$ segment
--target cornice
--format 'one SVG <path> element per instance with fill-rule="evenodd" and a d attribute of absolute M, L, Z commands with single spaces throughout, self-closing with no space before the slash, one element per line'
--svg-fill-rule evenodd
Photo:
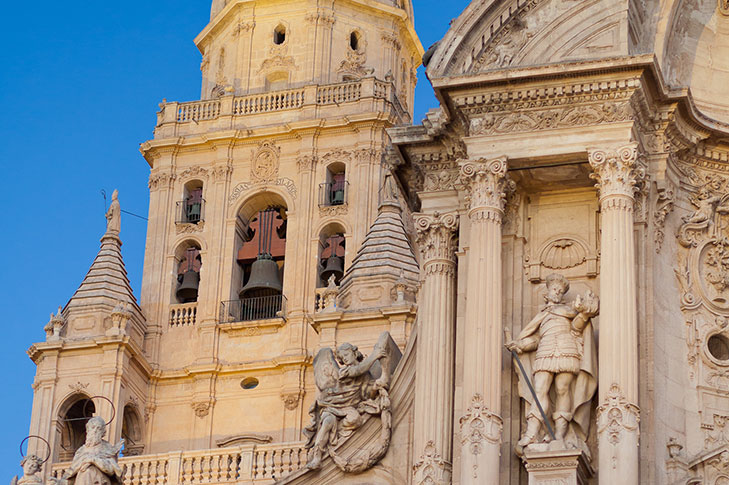
<path fill-rule="evenodd" d="M 151 376 L 154 371 L 144 355 L 141 348 L 127 335 L 122 336 L 109 336 L 79 340 L 72 340 L 64 339 L 59 341 L 47 342 L 40 342 L 32 344 L 26 352 L 37 366 L 45 353 L 54 353 L 58 355 L 68 352 L 74 352 L 94 350 L 102 351 L 110 347 L 118 347 L 128 351 L 132 357 L 140 366 L 147 376 Z"/>

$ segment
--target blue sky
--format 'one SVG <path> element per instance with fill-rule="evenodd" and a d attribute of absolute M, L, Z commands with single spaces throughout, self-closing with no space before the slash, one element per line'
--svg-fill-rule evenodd
<path fill-rule="evenodd" d="M 53 310 L 66 303 L 80 283 L 97 252 L 105 225 L 102 189 L 109 195 L 118 187 L 122 209 L 146 216 L 148 208 L 148 166 L 138 151 L 139 143 L 151 138 L 159 102 L 163 99 L 185 101 L 200 98 L 200 55 L 192 41 L 209 20 L 210 0 L 171 0 L 111 2 L 64 2 L 40 0 L 33 2 L 5 2 L 2 28 L 8 41 L 0 70 L 0 127 L 3 138 L 0 148 L 0 162 L 7 185 L 0 192 L 0 208 L 4 206 L 6 245 L 0 277 L 4 320 L 0 350 L 6 395 L 0 404 L 3 420 L 0 444 L 0 481 L 20 472 L 18 444 L 28 434 L 35 367 L 25 353 L 31 343 L 44 340 L 43 328 Z M 415 0 L 416 27 L 425 48 L 445 35 L 449 22 L 469 3 L 465 1 Z M 135 294 L 139 294 L 147 222 L 125 214 L 122 218 L 123 254 Z M 438 106 L 421 68 L 416 95 L 415 120 L 421 120 L 427 109 Z"/>

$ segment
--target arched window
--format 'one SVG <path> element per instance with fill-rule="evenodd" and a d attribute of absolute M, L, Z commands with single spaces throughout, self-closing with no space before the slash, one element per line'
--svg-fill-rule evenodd
<path fill-rule="evenodd" d="M 239 211 L 236 228 L 236 263 L 233 273 L 232 295 L 233 300 L 222 303 L 221 316 L 228 321 L 249 321 L 281 317 L 285 309 L 285 299 L 283 292 L 286 252 L 287 215 L 285 202 L 278 195 L 271 193 L 264 193 L 247 202 Z"/>
<path fill-rule="evenodd" d="M 68 398 L 65 403 L 61 406 L 58 418 L 58 431 L 60 435 L 59 446 L 55 453 L 57 457 L 58 461 L 68 461 L 72 460 L 75 453 L 84 443 L 86 439 L 86 424 L 89 419 L 94 416 L 95 410 L 94 403 L 86 396 L 82 394 L 77 394 Z"/>
<path fill-rule="evenodd" d="M 200 180 L 194 180 L 185 184 L 184 188 L 183 199 L 177 203 L 177 212 L 176 223 L 182 223 L 197 224 L 204 220 L 204 213 L 203 184 Z"/>
<path fill-rule="evenodd" d="M 136 408 L 133 404 L 127 404 L 124 409 L 123 413 L 122 432 L 122 437 L 125 441 L 124 450 L 123 452 L 124 456 L 132 456 L 141 455 L 144 449 L 142 427 L 142 422 Z"/>
<path fill-rule="evenodd" d="M 281 24 L 280 24 L 274 29 L 273 40 L 274 44 L 279 45 L 283 44 L 285 42 L 286 38 L 286 27 Z"/>
<path fill-rule="evenodd" d="M 334 223 L 326 226 L 321 232 L 319 236 L 319 249 L 317 275 L 317 288 L 327 287 L 330 277 L 334 276 L 334 280 L 335 284 L 339 285 L 344 274 L 344 259 L 346 247 L 345 232 L 343 227 L 339 223 Z"/>
<path fill-rule="evenodd" d="M 200 281 L 200 272 L 202 264 L 202 259 L 200 253 L 200 246 L 195 242 L 192 241 L 183 243 L 175 253 L 177 265 L 175 293 L 173 303 L 191 303 L 197 301 Z"/>
<path fill-rule="evenodd" d="M 320 184 L 319 206 L 329 206 L 342 205 L 347 202 L 348 188 L 348 183 L 346 180 L 346 167 L 344 163 L 339 162 L 335 162 L 326 167 L 326 182 Z"/>

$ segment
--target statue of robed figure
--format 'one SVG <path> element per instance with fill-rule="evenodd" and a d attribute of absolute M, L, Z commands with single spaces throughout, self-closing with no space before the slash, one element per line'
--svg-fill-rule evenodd
<path fill-rule="evenodd" d="M 599 300 L 590 290 L 583 296 L 579 296 L 569 305 L 562 300 L 569 289 L 569 282 L 564 276 L 554 273 L 546 277 L 546 305 L 523 329 L 515 340 L 506 344 L 507 348 L 521 355 L 519 359 L 523 366 L 525 375 L 519 374 L 518 394 L 526 401 L 526 413 L 527 427 L 517 445 L 518 454 L 529 444 L 552 441 L 552 437 L 545 433 L 544 418 L 535 401 L 535 394 L 554 432 L 554 440 L 563 442 L 564 446 L 586 450 L 585 444 L 589 430 L 591 402 L 597 388 L 597 354 L 591 319 L 598 314 Z M 528 377 L 533 381 L 533 392 L 529 389 Z"/>
<path fill-rule="evenodd" d="M 123 445 L 123 439 L 116 445 L 112 445 L 104 439 L 106 424 L 101 417 L 97 416 L 90 419 L 86 425 L 86 443 L 76 451 L 70 468 L 65 471 L 59 483 L 69 483 L 68 479 L 74 479 L 74 485 L 121 485 L 122 470 L 118 463 L 118 455 Z"/>

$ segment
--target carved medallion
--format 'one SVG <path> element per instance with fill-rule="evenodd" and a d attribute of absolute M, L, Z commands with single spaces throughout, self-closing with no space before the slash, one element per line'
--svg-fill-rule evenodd
<path fill-rule="evenodd" d="M 251 181 L 271 181 L 277 178 L 279 166 L 279 157 L 280 149 L 274 145 L 273 141 L 265 141 L 260 144 L 258 149 L 254 156 L 251 168 Z"/>

